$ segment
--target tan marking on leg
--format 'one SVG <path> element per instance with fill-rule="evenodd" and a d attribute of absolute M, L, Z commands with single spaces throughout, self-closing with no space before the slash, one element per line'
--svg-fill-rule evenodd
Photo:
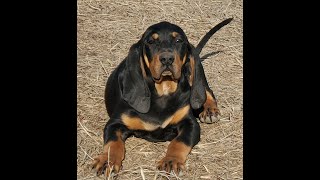
<path fill-rule="evenodd" d="M 208 100 L 216 101 L 214 99 L 211 95 L 211 93 L 206 90 L 207 101 Z"/>
<path fill-rule="evenodd" d="M 217 108 L 217 102 L 215 100 L 207 90 L 206 89 L 206 94 L 207 98 L 204 104 L 204 107 L 207 108 L 211 108 L 212 109 L 213 108 Z"/>
<path fill-rule="evenodd" d="M 117 140 L 115 141 L 110 141 L 105 144 L 103 148 L 103 153 L 94 159 L 93 168 L 97 169 L 97 174 L 98 176 L 102 174 L 105 170 L 105 175 L 108 176 L 113 171 L 116 173 L 118 173 L 120 169 L 125 156 L 125 146 L 124 142 L 121 138 L 122 133 L 119 131 L 116 132 Z M 105 169 L 104 170 L 105 164 L 107 164 Z"/>
<path fill-rule="evenodd" d="M 199 119 L 201 122 L 210 123 L 217 122 L 219 120 L 218 115 L 220 115 L 220 112 L 217 106 L 217 103 L 215 99 L 211 94 L 211 93 L 206 90 L 206 95 L 207 97 L 205 102 L 203 106 L 203 110 L 199 115 Z"/>
<path fill-rule="evenodd" d="M 180 173 L 178 172 L 185 169 L 185 164 L 187 157 L 190 152 L 192 148 L 191 147 L 186 145 L 182 142 L 175 140 L 174 140 L 169 144 L 168 149 L 166 155 L 157 165 L 158 169 L 168 171 L 166 172 L 170 172 L 172 169 L 176 174 Z"/>
<path fill-rule="evenodd" d="M 191 151 L 191 147 L 186 145 L 183 143 L 176 140 L 174 140 L 169 144 L 168 149 L 166 155 L 168 157 L 175 157 L 179 158 L 182 162 L 185 162 L 187 158 L 187 156 L 190 152 Z"/>

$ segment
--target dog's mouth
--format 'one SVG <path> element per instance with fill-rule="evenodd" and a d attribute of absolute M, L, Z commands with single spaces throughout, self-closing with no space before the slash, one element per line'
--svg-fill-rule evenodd
<path fill-rule="evenodd" d="M 162 72 L 161 76 L 172 76 L 173 74 L 170 70 L 166 70 Z"/>
<path fill-rule="evenodd" d="M 153 77 L 154 81 L 157 83 L 159 83 L 163 81 L 164 80 L 174 80 L 174 77 L 172 72 L 169 68 L 165 68 L 167 69 L 164 69 L 159 78 L 157 78 Z"/>

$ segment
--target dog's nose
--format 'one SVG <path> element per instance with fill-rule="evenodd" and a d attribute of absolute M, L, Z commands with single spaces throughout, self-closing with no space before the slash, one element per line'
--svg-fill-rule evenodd
<path fill-rule="evenodd" d="M 165 52 L 163 53 L 161 53 L 159 57 L 162 64 L 165 65 L 170 65 L 172 64 L 174 60 L 174 56 L 173 53 Z"/>

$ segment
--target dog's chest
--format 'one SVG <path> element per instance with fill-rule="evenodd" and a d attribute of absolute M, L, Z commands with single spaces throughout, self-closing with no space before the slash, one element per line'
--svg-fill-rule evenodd
<path fill-rule="evenodd" d="M 139 130 L 152 131 L 157 129 L 160 128 L 164 129 L 165 128 L 169 125 L 173 124 L 177 124 L 189 113 L 190 107 L 191 106 L 187 105 L 181 108 L 180 108 L 173 113 L 169 116 L 165 118 L 161 117 L 161 114 L 155 115 L 145 115 L 130 117 L 129 115 L 123 114 L 121 118 L 123 122 L 129 129 L 134 130 Z"/>

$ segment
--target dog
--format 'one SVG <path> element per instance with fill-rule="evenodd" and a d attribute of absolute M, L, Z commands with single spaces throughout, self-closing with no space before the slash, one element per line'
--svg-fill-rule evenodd
<path fill-rule="evenodd" d="M 211 123 L 218 120 L 219 111 L 215 97 L 207 82 L 199 54 L 206 43 L 215 32 L 230 22 L 233 18 L 229 18 L 220 23 L 209 31 L 200 42 L 196 48 L 190 44 L 183 30 L 178 26 L 165 21 L 150 26 L 144 33 L 139 41 L 131 46 L 128 55 L 112 73 L 108 79 L 105 91 L 105 104 L 110 120 L 106 123 L 103 136 L 104 142 L 103 153 L 94 159 L 92 169 L 96 170 L 98 176 L 104 173 L 107 177 L 112 173 L 118 173 L 121 167 L 125 154 L 125 141 L 128 137 L 133 136 L 145 139 L 152 142 L 158 142 L 171 141 L 168 147 L 165 157 L 161 159 L 157 165 L 157 169 L 169 172 L 174 171 L 176 174 L 185 169 L 185 164 L 187 157 L 191 150 L 200 140 L 200 127 L 196 119 L 199 118 L 201 122 Z"/>

